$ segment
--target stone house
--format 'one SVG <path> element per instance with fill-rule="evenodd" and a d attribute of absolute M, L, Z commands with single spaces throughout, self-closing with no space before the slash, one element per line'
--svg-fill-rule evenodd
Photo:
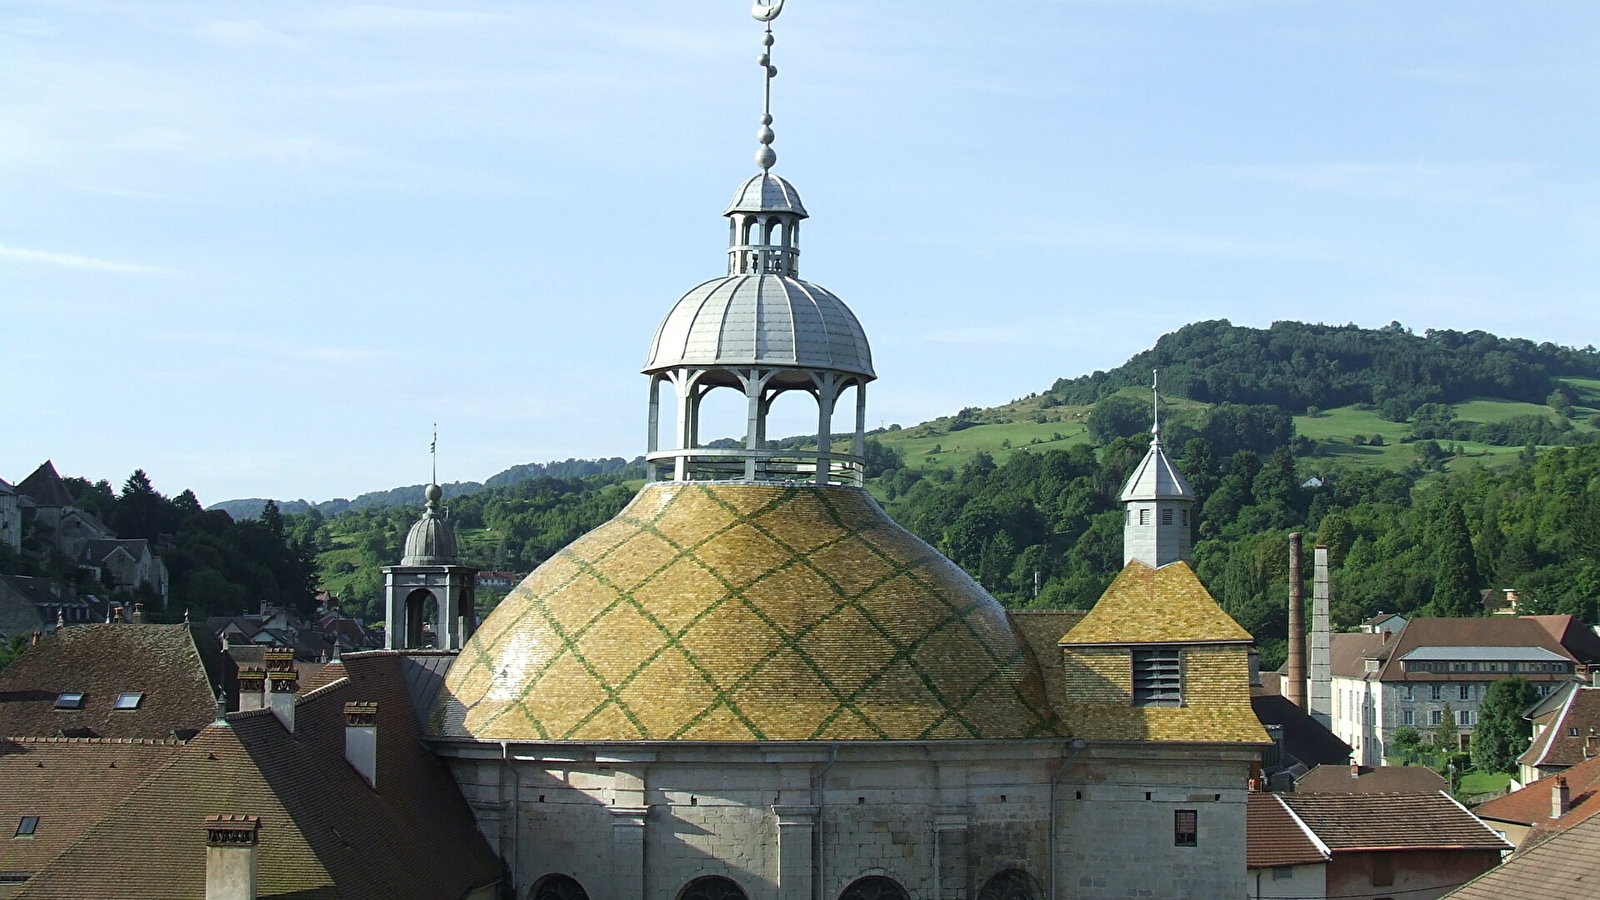
<path fill-rule="evenodd" d="M 18 495 L 14 487 L 4 480 L 0 478 L 0 544 L 15 552 L 20 552 L 22 524 L 21 509 Z"/>
<path fill-rule="evenodd" d="M 164 607 L 169 591 L 169 577 L 164 562 L 152 552 L 149 541 L 142 539 L 120 540 L 110 538 L 85 541 L 78 559 L 79 566 L 92 571 L 101 584 L 114 591 L 133 591 L 142 585 L 149 586 L 161 599 Z"/>

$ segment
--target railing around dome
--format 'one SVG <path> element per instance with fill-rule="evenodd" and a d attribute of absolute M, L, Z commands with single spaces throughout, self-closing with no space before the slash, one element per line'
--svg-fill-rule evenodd
<path fill-rule="evenodd" d="M 738 481 L 776 483 L 810 483 L 860 487 L 863 482 L 865 462 L 862 457 L 848 453 L 789 450 L 754 450 L 739 448 L 694 448 L 685 450 L 656 451 L 647 455 L 647 467 L 651 481 Z"/>

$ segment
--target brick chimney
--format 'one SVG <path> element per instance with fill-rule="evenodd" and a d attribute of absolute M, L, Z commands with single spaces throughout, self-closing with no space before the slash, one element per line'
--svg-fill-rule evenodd
<path fill-rule="evenodd" d="M 206 900 L 257 900 L 258 884 L 257 848 L 261 821 L 258 816 L 215 815 L 205 819 L 206 835 Z"/>
<path fill-rule="evenodd" d="M 1289 590 L 1287 684 L 1286 700 L 1303 710 L 1306 708 L 1307 673 L 1306 668 L 1306 631 L 1304 619 L 1302 572 L 1302 535 L 1297 532 L 1289 535 Z"/>
<path fill-rule="evenodd" d="M 1552 799 L 1551 818 L 1559 818 L 1567 813 L 1571 808 L 1570 788 L 1564 775 L 1557 775 L 1552 790 Z"/>
<path fill-rule="evenodd" d="M 1350 776 L 1353 780 L 1358 779 L 1361 775 L 1361 765 L 1357 763 L 1352 763 L 1350 767 Z"/>
<path fill-rule="evenodd" d="M 144 608 L 142 603 L 135 603 L 132 615 L 132 624 L 145 624 L 145 619 Z"/>
<path fill-rule="evenodd" d="M 348 702 L 343 706 L 346 720 L 345 739 L 345 754 L 347 761 L 372 787 L 376 788 L 377 720 L 378 703 L 374 702 Z"/>

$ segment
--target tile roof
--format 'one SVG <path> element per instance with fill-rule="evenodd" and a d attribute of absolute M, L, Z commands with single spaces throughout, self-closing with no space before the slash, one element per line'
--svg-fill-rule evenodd
<path fill-rule="evenodd" d="M 1543 843 L 1517 853 L 1500 866 L 1489 871 L 1447 896 L 1448 900 L 1593 900 L 1597 894 L 1597 874 L 1600 870 L 1600 817 L 1588 819 Z"/>
<path fill-rule="evenodd" d="M 1332 858 L 1329 850 L 1283 803 L 1278 794 L 1254 792 L 1247 796 L 1247 867 L 1252 868 L 1267 868 L 1324 863 Z"/>
<path fill-rule="evenodd" d="M 1426 767 L 1416 766 L 1361 766 L 1357 777 L 1352 777 L 1350 765 L 1320 765 L 1303 776 L 1296 783 L 1296 791 L 1302 793 L 1405 793 L 1434 792 L 1448 789 L 1449 784 L 1444 777 Z"/>
<path fill-rule="evenodd" d="M 1175 562 L 1155 570 L 1135 559 L 1127 563 L 1087 615 L 1062 638 L 1061 644 L 1119 644 L 1251 642 L 1253 637 L 1219 606 L 1186 562 Z"/>
<path fill-rule="evenodd" d="M 1010 614 L 1014 628 L 1032 650 L 1044 680 L 1046 695 L 1052 707 L 1061 716 L 1068 702 L 1067 687 L 1062 671 L 1060 641 L 1087 613 L 1082 610 L 1012 610 Z"/>
<path fill-rule="evenodd" d="M 158 768 L 170 761 L 182 747 L 177 741 L 114 740 L 66 738 L 0 738 L 0 863 L 0 872 L 18 874 L 38 872 L 71 844 Z M 35 835 L 29 839 L 11 839 L 22 817 L 39 817 Z"/>
<path fill-rule="evenodd" d="M 1518 761 L 1533 767 L 1575 766 L 1589 759 L 1600 755 L 1600 689 L 1574 684 L 1567 692 L 1565 701 L 1557 712 L 1548 718 L 1548 724 Z M 1577 728 L 1576 736 L 1571 732 Z"/>
<path fill-rule="evenodd" d="M 1459 676 L 1448 673 L 1404 672 L 1399 661 L 1415 649 L 1426 647 L 1539 647 L 1553 652 L 1564 659 L 1576 660 L 1545 627 L 1533 619 L 1504 617 L 1479 617 L 1475 618 L 1417 618 L 1410 620 L 1392 641 L 1393 646 L 1379 676 L 1380 681 L 1390 682 L 1450 680 Z M 1570 676 L 1563 674 L 1528 673 L 1521 676 L 1530 681 L 1565 680 Z"/>
<path fill-rule="evenodd" d="M 66 731 L 88 729 L 90 736 L 118 738 L 163 738 L 198 730 L 215 718 L 214 680 L 220 675 L 225 686 L 229 676 L 220 655 L 203 652 L 201 646 L 214 639 L 202 630 L 183 625 L 71 624 L 48 635 L 0 673 L 0 736 L 52 737 Z M 82 692 L 86 695 L 82 710 L 55 710 L 56 697 L 63 692 Z M 113 710 L 114 701 L 123 692 L 141 692 L 144 696 L 135 710 Z"/>
<path fill-rule="evenodd" d="M 1280 794 L 1281 800 L 1331 851 L 1447 849 L 1512 849 L 1512 845 L 1442 791 L 1408 793 Z"/>
<path fill-rule="evenodd" d="M 1252 694 L 1251 705 L 1262 725 L 1278 725 L 1282 730 L 1284 752 L 1307 767 L 1347 764 L 1353 751 L 1351 747 L 1305 711 L 1279 694 Z"/>
<path fill-rule="evenodd" d="M 380 657 L 346 662 L 348 677 L 300 699 L 293 735 L 267 710 L 231 714 L 227 725 L 210 725 L 17 892 L 13 900 L 63 900 L 93 897 L 105 900 L 191 900 L 205 895 L 204 818 L 215 813 L 260 816 L 259 897 L 287 900 L 452 900 L 499 879 L 502 866 L 477 829 L 470 809 L 443 766 L 427 752 L 396 659 Z M 348 701 L 376 701 L 378 740 L 377 787 L 373 788 L 344 760 L 344 704 Z"/>
<path fill-rule="evenodd" d="M 1576 617 L 1569 615 L 1520 616 L 1524 620 L 1536 622 L 1555 638 L 1570 653 L 1581 662 L 1588 664 L 1600 662 L 1600 636 Z"/>
<path fill-rule="evenodd" d="M 1331 673 L 1335 677 L 1363 678 L 1376 673 L 1368 673 L 1365 669 L 1364 659 L 1385 648 L 1384 634 L 1359 632 L 1357 633 L 1335 633 L 1330 635 L 1330 651 Z M 1394 642 L 1391 635 L 1390 643 Z"/>
<path fill-rule="evenodd" d="M 1548 832 L 1565 830 L 1600 811 L 1600 757 L 1532 782 L 1521 789 L 1486 802 L 1474 809 L 1481 818 L 1539 827 Z M 1550 817 L 1553 810 L 1553 790 L 1557 776 L 1566 778 L 1569 789 L 1569 812 L 1558 819 Z"/>
<path fill-rule="evenodd" d="M 25 479 L 16 485 L 16 492 L 27 496 L 43 507 L 63 507 L 76 506 L 76 502 L 55 469 L 52 462 L 47 460 Z"/>

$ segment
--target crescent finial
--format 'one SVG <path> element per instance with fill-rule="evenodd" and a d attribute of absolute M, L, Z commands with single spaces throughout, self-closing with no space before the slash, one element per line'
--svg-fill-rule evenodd
<path fill-rule="evenodd" d="M 752 16 L 759 22 L 771 22 L 781 13 L 785 0 L 770 0 L 770 2 L 763 2 L 763 0 L 754 0 L 752 8 Z"/>

